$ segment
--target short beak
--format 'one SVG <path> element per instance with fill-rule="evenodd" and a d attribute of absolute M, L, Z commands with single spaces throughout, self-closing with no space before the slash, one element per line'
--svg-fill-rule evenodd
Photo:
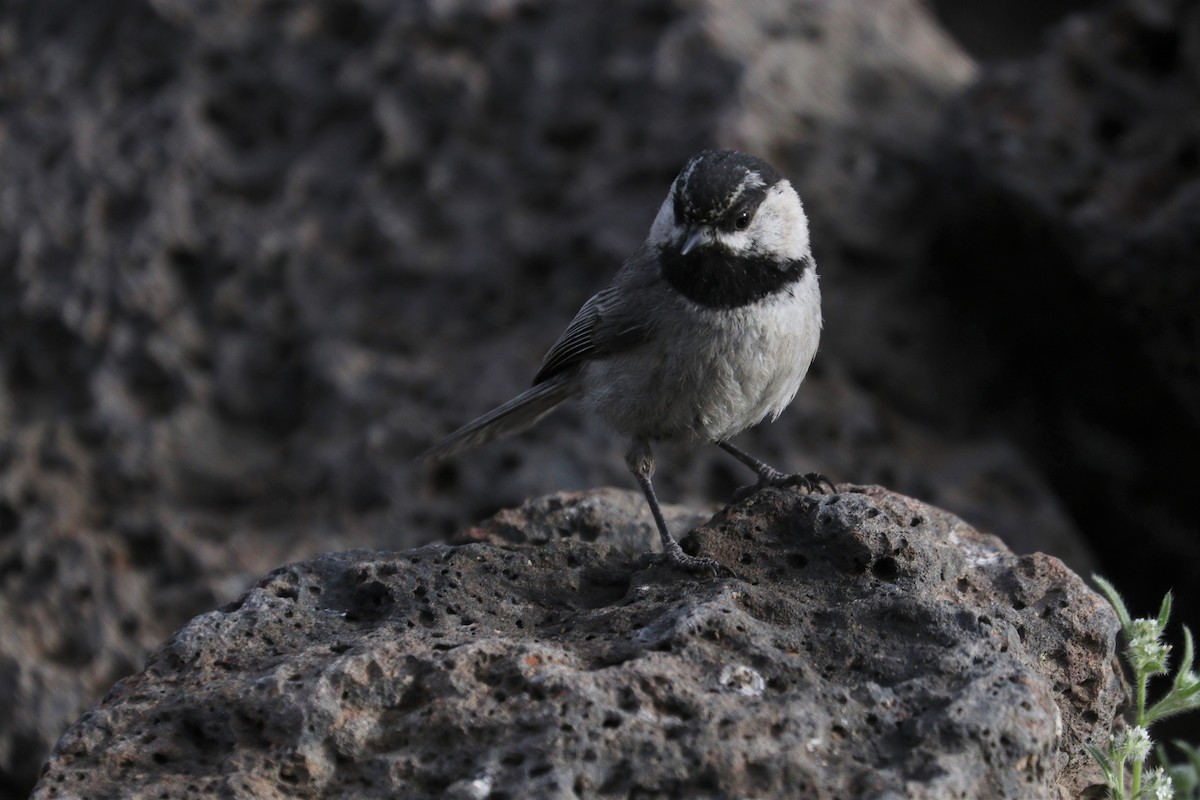
<path fill-rule="evenodd" d="M 682 255 L 686 255 L 698 246 L 707 245 L 713 241 L 715 237 L 715 233 L 712 227 L 707 225 L 702 225 L 698 226 L 693 226 L 688 229 L 685 239 L 680 251 Z"/>

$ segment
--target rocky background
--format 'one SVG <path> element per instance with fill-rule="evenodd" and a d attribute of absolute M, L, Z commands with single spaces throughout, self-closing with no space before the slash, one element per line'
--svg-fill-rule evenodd
<path fill-rule="evenodd" d="M 1200 8 L 1195 2 L 1031 3 L 925 6 L 916 0 L 768 2 L 629 0 L 606 4 L 519 0 L 236 2 L 229 0 L 28 1 L 3 4 L 0 38 L 0 705 L 0 791 L 23 797 L 60 733 L 187 619 L 234 599 L 259 576 L 286 562 L 344 548 L 398 549 L 440 540 L 501 508 L 550 491 L 629 484 L 618 442 L 571 407 L 522 437 L 429 469 L 411 459 L 434 439 L 525 386 L 555 335 L 640 240 L 675 171 L 692 152 L 713 145 L 744 147 L 777 163 L 805 197 L 826 300 L 823 350 L 795 406 L 777 423 L 743 437 L 745 446 L 777 464 L 890 487 L 950 509 L 1022 552 L 1050 551 L 1082 573 L 1100 569 L 1145 613 L 1173 586 L 1180 619 L 1200 625 L 1200 549 L 1193 497 L 1200 480 L 1200 271 Z M 660 460 L 660 496 L 698 506 L 723 502 L 747 476 L 720 451 L 664 452 Z"/>

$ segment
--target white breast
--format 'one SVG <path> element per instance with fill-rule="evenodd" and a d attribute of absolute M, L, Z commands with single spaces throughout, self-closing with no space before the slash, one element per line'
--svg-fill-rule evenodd
<path fill-rule="evenodd" d="M 614 357 L 589 363 L 584 374 L 584 396 L 588 404 L 615 429 L 628 435 L 659 439 L 724 441 L 768 418 L 776 418 L 792 401 L 815 355 L 821 328 L 820 296 L 816 273 L 811 268 L 799 282 L 775 295 L 748 306 L 724 310 L 704 309 L 678 297 L 667 301 L 679 304 L 678 313 L 664 313 L 662 318 L 674 321 L 649 343 Z"/>

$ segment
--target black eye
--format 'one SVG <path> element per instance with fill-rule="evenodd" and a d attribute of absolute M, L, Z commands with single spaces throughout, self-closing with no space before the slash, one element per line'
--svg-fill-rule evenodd
<path fill-rule="evenodd" d="M 735 219 L 735 227 L 739 230 L 744 230 L 749 226 L 751 219 L 751 212 L 748 210 L 742 210 Z"/>

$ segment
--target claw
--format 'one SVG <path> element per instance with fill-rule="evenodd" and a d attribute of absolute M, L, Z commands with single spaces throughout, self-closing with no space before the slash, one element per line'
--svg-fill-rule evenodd
<path fill-rule="evenodd" d="M 736 573 L 725 565 L 711 558 L 688 555 L 681 550 L 671 550 L 650 556 L 650 563 L 693 573 L 700 573 L 711 570 L 713 577 L 724 577 L 737 578 Z"/>
<path fill-rule="evenodd" d="M 765 488 L 776 488 L 799 487 L 807 493 L 836 494 L 837 490 L 835 484 L 828 478 L 821 473 L 813 472 L 802 474 L 786 474 L 773 471 L 769 473 L 764 473 L 756 484 L 741 487 L 735 491 L 733 498 L 734 502 L 740 502 Z"/>
<path fill-rule="evenodd" d="M 810 482 L 810 493 L 814 488 L 824 494 L 837 494 L 837 487 L 829 478 L 822 474 L 817 472 L 807 473 L 804 477 Z"/>

